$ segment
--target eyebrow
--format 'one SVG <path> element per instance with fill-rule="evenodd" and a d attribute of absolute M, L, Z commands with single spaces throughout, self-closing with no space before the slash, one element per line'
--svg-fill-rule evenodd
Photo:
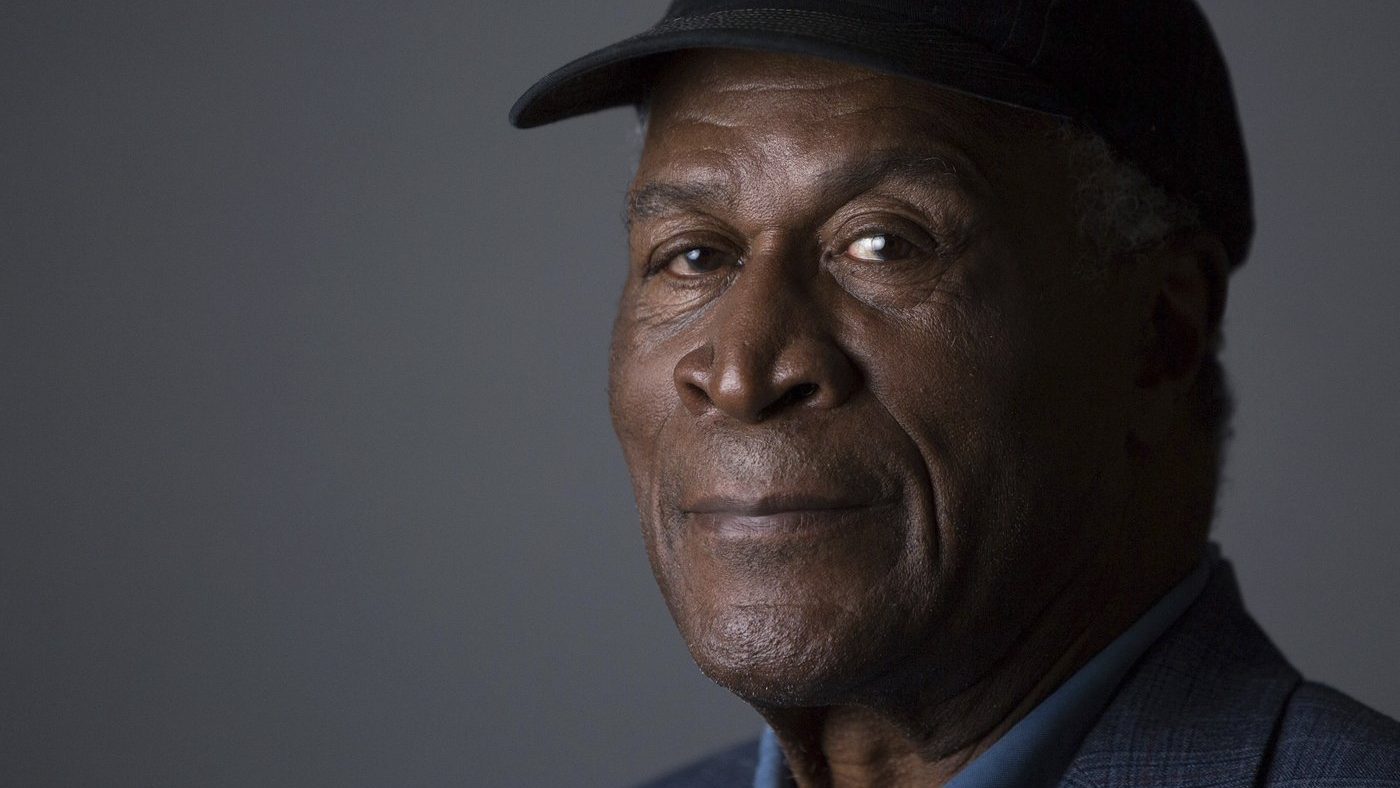
<path fill-rule="evenodd" d="M 819 177 L 820 186 L 825 192 L 852 195 L 866 191 L 884 181 L 896 178 L 915 180 L 931 180 L 943 185 L 961 181 L 961 173 L 955 163 L 947 157 L 938 154 L 882 153 L 855 162 L 824 173 Z"/>
<path fill-rule="evenodd" d="M 890 179 L 931 180 L 943 185 L 965 181 L 963 171 L 948 157 L 936 154 L 899 152 L 877 154 L 821 173 L 817 178 L 817 187 L 822 193 L 848 199 Z M 733 203 L 735 190 L 726 181 L 698 180 L 691 182 L 649 182 L 629 192 L 626 201 L 624 222 L 629 228 L 635 220 L 646 219 L 687 210 L 700 210 Z"/>
<path fill-rule="evenodd" d="M 695 181 L 682 183 L 666 182 L 652 182 L 628 193 L 626 200 L 625 222 L 628 227 L 637 219 L 653 218 L 687 209 L 701 209 L 707 206 L 730 204 L 733 200 L 734 192 L 720 181 Z"/>

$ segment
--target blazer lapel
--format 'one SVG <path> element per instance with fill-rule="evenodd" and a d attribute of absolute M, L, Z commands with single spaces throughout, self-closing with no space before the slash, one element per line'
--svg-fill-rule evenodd
<path fill-rule="evenodd" d="M 1060 784 L 1067 788 L 1095 786 L 1148 786 L 1160 788 L 1185 788 L 1189 786 L 1253 786 L 1257 782 L 1281 714 L 1291 693 L 1302 680 L 1244 609 L 1232 567 L 1222 559 L 1199 598 L 1135 666 L 1096 725 L 1086 737 Z"/>

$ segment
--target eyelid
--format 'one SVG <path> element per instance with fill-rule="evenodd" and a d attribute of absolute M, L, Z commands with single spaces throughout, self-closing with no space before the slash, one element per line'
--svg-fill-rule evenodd
<path fill-rule="evenodd" d="M 683 234 L 673 237 L 655 247 L 648 257 L 642 274 L 645 279 L 664 272 L 677 257 L 691 250 L 700 249 L 708 250 L 718 254 L 730 256 L 737 262 L 742 261 L 742 254 L 734 249 L 734 245 L 722 240 L 703 234 L 696 235 Z M 683 278 L 703 278 L 701 276 Z"/>
<path fill-rule="evenodd" d="M 874 235 L 891 235 L 905 241 L 925 255 L 937 253 L 944 245 L 937 234 L 923 227 L 911 220 L 886 214 L 857 217 L 847 222 L 833 238 L 833 242 L 824 254 L 828 256 L 845 254 L 846 249 L 860 239 Z"/>

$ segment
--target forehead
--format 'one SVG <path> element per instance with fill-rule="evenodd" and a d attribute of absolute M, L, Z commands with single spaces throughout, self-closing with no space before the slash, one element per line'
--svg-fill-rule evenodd
<path fill-rule="evenodd" d="M 973 122 L 994 111 L 991 103 L 929 83 L 825 59 L 785 53 L 727 49 L 697 49 L 676 53 L 663 62 L 649 98 L 653 113 L 678 113 L 682 118 L 697 119 L 713 114 L 723 117 L 765 113 L 774 109 L 773 100 L 780 97 L 786 110 L 817 111 L 818 117 L 832 119 L 869 107 L 872 101 L 883 103 L 885 108 L 933 111 Z"/>
<path fill-rule="evenodd" d="M 792 181 L 810 181 L 845 161 L 881 154 L 937 156 L 961 174 L 981 179 L 995 189 L 1011 188 L 1024 173 L 1051 170 L 1059 153 L 1048 132 L 1056 122 L 1047 116 L 986 101 L 923 82 L 806 56 L 734 50 L 693 50 L 671 57 L 661 72 L 649 100 L 647 134 L 637 180 L 677 173 L 741 182 L 758 172 Z"/>

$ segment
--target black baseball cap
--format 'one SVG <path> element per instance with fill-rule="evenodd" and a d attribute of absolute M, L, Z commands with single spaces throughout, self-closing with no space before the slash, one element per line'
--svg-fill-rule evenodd
<path fill-rule="evenodd" d="M 602 109 L 641 102 L 666 55 L 693 48 L 734 48 L 804 54 L 916 79 L 985 99 L 1067 118 L 1097 131 L 1121 157 L 1133 163 L 1165 191 L 1196 206 L 1203 224 L 1220 237 L 1234 266 L 1245 260 L 1253 230 L 1249 172 L 1233 94 L 1224 60 L 1204 15 L 1191 0 L 673 0 L 661 21 L 646 31 L 576 59 L 539 80 L 521 96 L 510 111 L 511 123 L 523 129 Z"/>

